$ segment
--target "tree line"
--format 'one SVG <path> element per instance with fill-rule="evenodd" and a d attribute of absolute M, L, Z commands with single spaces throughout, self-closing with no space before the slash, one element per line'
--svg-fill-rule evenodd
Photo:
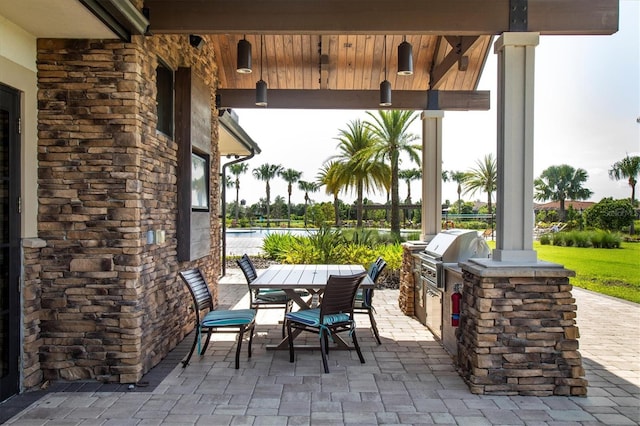
<path fill-rule="evenodd" d="M 291 219 L 291 195 L 295 184 L 304 194 L 304 220 L 307 225 L 307 207 L 311 201 L 310 194 L 318 192 L 323 186 L 327 195 L 332 195 L 336 226 L 341 226 L 339 193 L 350 191 L 356 194 L 356 227 L 363 227 L 363 205 L 365 194 L 378 191 L 387 193 L 390 205 L 390 225 L 392 235 L 400 236 L 400 208 L 399 181 L 405 181 L 408 189 L 405 203 L 411 204 L 410 182 L 422 178 L 421 165 L 421 145 L 413 143 L 420 138 L 407 130 L 417 117 L 414 111 L 382 110 L 376 113 L 368 112 L 369 120 L 351 120 L 344 129 L 338 129 L 336 153 L 323 163 L 314 181 L 301 180 L 302 172 L 276 164 L 263 164 L 252 170 L 253 177 L 265 183 L 267 227 L 269 226 L 271 198 L 270 182 L 278 177 L 287 182 L 287 218 Z M 586 200 L 594 193 L 584 186 L 588 178 L 586 170 L 563 164 L 547 167 L 534 182 L 534 200 L 539 201 L 558 201 L 561 221 L 566 218 L 565 200 Z M 463 202 L 460 196 L 468 194 L 485 193 L 488 213 L 493 214 L 492 196 L 497 190 L 498 167 L 494 154 L 488 154 L 467 171 L 443 171 L 441 179 L 457 183 L 457 212 L 461 213 Z M 635 188 L 640 170 L 640 156 L 628 156 L 612 165 L 608 175 L 614 180 L 627 180 L 631 189 L 631 204 L 635 207 Z M 230 166 L 229 171 L 236 179 L 227 178 L 227 186 L 236 188 L 235 220 L 239 215 L 239 204 L 240 176 L 248 172 L 248 164 L 237 163 Z M 416 167 L 400 170 L 401 157 L 404 153 Z"/>

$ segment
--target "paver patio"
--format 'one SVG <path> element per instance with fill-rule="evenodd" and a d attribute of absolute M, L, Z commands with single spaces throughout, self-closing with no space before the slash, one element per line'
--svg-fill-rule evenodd
<path fill-rule="evenodd" d="M 427 329 L 416 320 L 402 314 L 397 306 L 398 290 L 377 290 L 375 296 L 378 324 L 383 344 L 378 346 L 369 332 L 367 315 L 358 315 L 358 336 L 367 362 L 361 365 L 354 351 L 330 351 L 330 374 L 323 374 L 320 354 L 316 351 L 297 351 L 296 363 L 290 364 L 287 351 L 267 351 L 265 346 L 281 338 L 280 311 L 259 312 L 253 357 L 248 361 L 244 348 L 239 371 L 233 368 L 235 335 L 217 334 L 204 357 L 195 356 L 188 368 L 182 369 L 178 361 L 191 340 L 190 335 L 159 368 L 168 368 L 168 374 L 155 386 L 108 392 L 104 388 L 92 391 L 77 384 L 71 392 L 57 386 L 9 420 L 7 424 L 26 425 L 76 424 L 81 425 L 144 425 L 159 424 L 256 425 L 421 424 L 496 425 L 566 425 L 583 424 L 628 425 L 640 424 L 640 306 L 575 288 L 574 294 L 578 304 L 578 323 L 581 333 L 580 345 L 589 384 L 589 395 L 585 397 L 480 396 L 472 394 L 454 369 L 449 355 Z M 221 286 L 221 307 L 247 307 L 247 288 L 238 270 L 230 269 Z M 0 410 L 12 406 L 10 400 L 0 405 Z"/>

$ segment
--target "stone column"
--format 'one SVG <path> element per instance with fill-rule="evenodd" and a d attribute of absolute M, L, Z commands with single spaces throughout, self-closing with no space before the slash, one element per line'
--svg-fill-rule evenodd
<path fill-rule="evenodd" d="M 498 139 L 497 242 L 492 259 L 472 259 L 462 263 L 464 287 L 459 328 L 456 333 L 458 344 L 458 367 L 472 392 L 481 394 L 522 395 L 586 395 L 587 384 L 578 347 L 578 329 L 575 321 L 577 307 L 571 293 L 569 278 L 575 274 L 562 266 L 538 260 L 533 247 L 533 167 L 534 49 L 539 39 L 538 33 L 505 33 L 496 41 L 495 50 L 498 55 Z"/>
<path fill-rule="evenodd" d="M 498 98 L 497 167 L 498 171 L 496 216 L 497 222 L 496 248 L 492 254 L 495 261 L 514 261 L 535 262 L 537 256 L 533 248 L 533 227 L 534 223 L 533 202 L 533 136 L 535 47 L 539 41 L 539 33 L 505 33 L 495 42 L 495 51 L 498 55 Z"/>
<path fill-rule="evenodd" d="M 423 241 L 428 241 L 441 231 L 442 207 L 442 120 L 444 116 L 444 112 L 439 110 L 427 110 L 422 113 L 421 118 L 423 123 L 422 166 L 423 181 L 422 190 L 422 216 L 421 237 Z"/>
<path fill-rule="evenodd" d="M 559 265 L 539 262 L 537 267 L 522 268 L 498 267 L 487 267 L 475 259 L 462 263 L 464 285 L 460 323 L 456 332 L 458 353 L 457 363 L 461 374 L 472 392 L 477 394 L 555 396 L 586 395 L 587 383 L 578 346 L 579 331 L 575 320 L 577 307 L 571 293 L 569 278 L 575 274 Z"/>

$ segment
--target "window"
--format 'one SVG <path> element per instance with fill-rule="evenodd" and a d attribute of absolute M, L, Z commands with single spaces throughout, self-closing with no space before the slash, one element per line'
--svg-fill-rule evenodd
<path fill-rule="evenodd" d="M 191 160 L 191 204 L 193 210 L 202 211 L 209 211 L 209 161 L 207 156 L 194 153 L 192 153 Z"/>
<path fill-rule="evenodd" d="M 174 122 L 174 77 L 173 72 L 169 67 L 159 60 L 156 70 L 157 98 L 156 97 L 157 113 L 157 130 L 172 138 L 173 138 Z"/>

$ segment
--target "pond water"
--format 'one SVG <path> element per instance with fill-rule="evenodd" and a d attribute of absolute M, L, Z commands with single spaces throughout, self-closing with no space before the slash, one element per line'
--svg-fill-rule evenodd
<path fill-rule="evenodd" d="M 318 231 L 315 229 L 287 228 L 227 228 L 226 233 L 229 238 L 262 238 L 271 234 L 289 234 L 299 236 L 308 236 Z"/>
<path fill-rule="evenodd" d="M 318 229 L 312 228 L 308 229 L 296 228 L 277 228 L 226 228 L 226 234 L 228 238 L 263 238 L 268 235 L 273 234 L 290 234 L 296 236 L 308 236 L 316 233 Z M 420 233 L 420 230 L 401 230 L 401 235 L 406 237 L 410 234 Z M 378 232 L 383 233 L 387 233 L 390 231 L 383 229 L 379 229 Z"/>

